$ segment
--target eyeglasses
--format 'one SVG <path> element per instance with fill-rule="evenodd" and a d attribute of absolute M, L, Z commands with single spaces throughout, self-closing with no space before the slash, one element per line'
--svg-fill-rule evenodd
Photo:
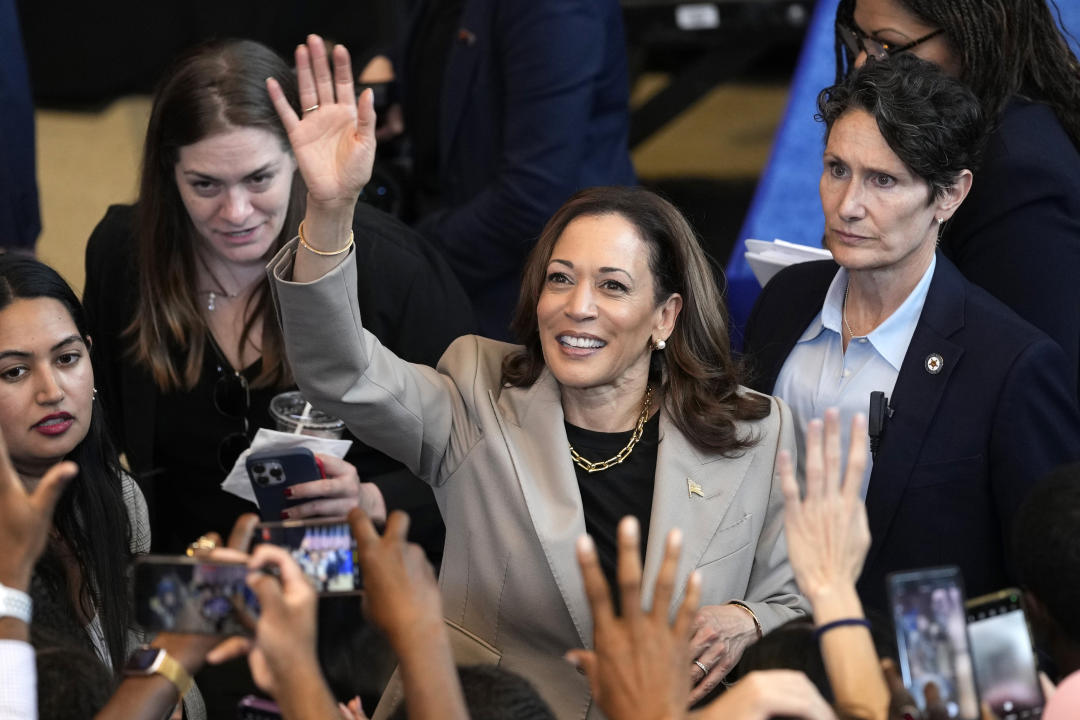
<path fill-rule="evenodd" d="M 873 57 L 878 60 L 883 60 L 892 55 L 908 51 L 944 32 L 943 27 L 935 30 L 911 42 L 897 46 L 871 38 L 857 27 L 852 27 L 838 23 L 838 29 L 842 40 L 847 48 L 856 56 L 861 52 L 866 52 L 868 57 Z"/>
<path fill-rule="evenodd" d="M 226 473 L 230 471 L 240 454 L 250 446 L 248 413 L 250 409 L 250 390 L 246 379 L 243 375 L 219 366 L 220 377 L 215 384 L 213 392 L 213 403 L 216 410 L 225 417 L 242 420 L 242 431 L 233 432 L 223 438 L 218 447 L 218 459 L 221 470 Z"/>

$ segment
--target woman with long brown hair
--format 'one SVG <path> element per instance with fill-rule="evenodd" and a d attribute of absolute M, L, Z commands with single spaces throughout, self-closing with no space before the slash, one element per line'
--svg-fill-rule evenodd
<path fill-rule="evenodd" d="M 281 124 L 264 90 L 265 78 L 276 78 L 294 109 L 301 111 L 295 77 L 285 62 L 266 47 L 252 41 L 230 40 L 201 45 L 176 61 L 156 90 L 147 133 L 138 203 L 111 207 L 88 242 L 85 301 L 94 342 L 94 358 L 116 439 L 151 502 L 155 549 L 177 551 L 208 530 L 225 535 L 237 516 L 252 506 L 220 489 L 221 482 L 258 427 L 274 427 L 267 409 L 272 396 L 295 386 L 270 299 L 264 264 L 297 230 L 304 208 L 305 188 Z M 453 337 L 473 327 L 467 298 L 442 260 L 393 218 L 362 204 L 356 208 L 355 231 L 374 238 L 359 269 L 366 290 L 354 299 L 359 310 L 376 322 L 376 334 L 389 347 L 416 362 L 434 363 Z M 292 516 L 343 514 L 358 503 L 380 517 L 384 503 L 439 521 L 429 493 L 420 482 L 387 482 L 389 497 L 359 477 L 402 474 L 399 464 L 364 448 L 347 456 L 351 462 L 322 457 L 329 479 L 294 488 L 294 496 L 320 497 L 287 512 Z M 437 527 L 424 545 L 433 553 L 442 547 Z"/>
<path fill-rule="evenodd" d="M 784 404 L 741 387 L 730 353 L 725 314 L 708 262 L 685 218 L 670 204 L 642 188 L 594 188 L 575 195 L 550 220 L 527 263 L 515 323 L 521 346 L 469 335 L 455 340 L 434 369 L 405 362 L 373 339 L 347 298 L 359 292 L 354 268 L 366 251 L 367 237 L 349 234 L 353 202 L 369 176 L 375 145 L 371 94 L 354 99 L 347 51 L 335 48 L 333 79 L 321 41 L 314 37 L 296 51 L 302 104 L 319 109 L 297 116 L 274 81 L 268 84 L 309 191 L 303 236 L 283 248 L 270 266 L 288 352 L 303 393 L 345 420 L 361 440 L 393 456 L 434 487 L 448 532 L 440 581 L 447 617 L 495 650 L 501 666 L 529 678 L 559 717 L 596 717 L 585 680 L 562 657 L 566 651 L 590 643 L 592 628 L 574 546 L 580 534 L 590 533 L 608 577 L 614 577 L 615 525 L 626 514 L 637 518 L 645 538 L 645 576 L 656 575 L 668 531 L 678 526 L 684 538 L 673 603 L 679 602 L 687 585 L 699 583 L 704 604 L 694 619 L 689 672 L 699 699 L 718 684 L 749 643 L 805 609 L 787 562 L 776 461 L 779 449 L 795 447 L 790 414 Z"/>

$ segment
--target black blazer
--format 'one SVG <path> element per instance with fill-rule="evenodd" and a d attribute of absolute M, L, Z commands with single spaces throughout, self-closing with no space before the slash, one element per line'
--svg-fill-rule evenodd
<path fill-rule="evenodd" d="M 453 339 L 476 330 L 468 298 L 440 255 L 406 226 L 388 215 L 362 203 L 357 205 L 353 226 L 356 242 L 359 309 L 375 335 L 386 345 L 410 361 L 433 366 Z M 86 282 L 83 300 L 93 344 L 92 354 L 96 381 L 112 434 L 127 459 L 154 513 L 154 480 L 157 463 L 154 457 L 155 417 L 159 392 L 148 371 L 126 357 L 127 340 L 121 336 L 132 320 L 138 298 L 138 279 L 135 265 L 134 206 L 111 206 L 90 237 L 86 251 Z M 384 495 L 388 509 L 403 509 L 439 526 L 433 534 L 413 535 L 435 559 L 441 552 L 441 522 L 429 489 L 394 460 L 355 443 L 347 458 L 356 465 L 361 478 L 377 483 Z"/>
<path fill-rule="evenodd" d="M 970 194 L 945 227 L 940 248 L 968 280 L 983 288 L 1060 344 L 1068 357 L 1074 388 L 1080 375 L 1080 153 L 1049 106 L 1016 97 L 1008 105 L 989 140 L 983 164 L 975 176 Z"/>
<path fill-rule="evenodd" d="M 940 252 L 925 304 L 888 403 L 893 411 L 886 425 L 870 479 L 866 501 L 872 542 L 858 586 L 864 604 L 883 611 L 886 607 L 884 577 L 891 571 L 953 563 L 961 567 L 969 597 L 1002 588 L 1014 582 L 1008 568 L 1012 515 L 1032 484 L 1057 465 L 1080 458 L 1080 417 L 1072 384 L 1073 374 L 1060 347 L 984 291 L 968 282 Z M 767 284 L 753 309 L 746 332 L 746 353 L 755 372 L 752 387 L 770 393 L 790 351 L 820 309 L 838 266 L 830 260 L 787 267 Z M 927 370 L 927 359 L 934 353 L 944 360 L 938 374 Z"/>

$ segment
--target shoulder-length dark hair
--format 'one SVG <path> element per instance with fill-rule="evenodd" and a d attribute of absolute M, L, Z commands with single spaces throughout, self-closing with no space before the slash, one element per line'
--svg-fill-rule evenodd
<path fill-rule="evenodd" d="M 570 222 L 579 217 L 615 214 L 629 222 L 649 249 L 649 264 L 655 284 L 655 301 L 659 305 L 674 293 L 680 294 L 684 303 L 665 350 L 653 352 L 651 377 L 660 384 L 664 405 L 678 429 L 700 450 L 732 455 L 753 445 L 756 438 L 737 436 L 737 420 L 758 420 L 770 415 L 770 401 L 764 396 L 739 392 L 740 371 L 731 353 L 726 310 L 710 264 L 688 222 L 672 204 L 646 189 L 630 187 L 600 187 L 580 191 L 564 204 L 547 223 L 524 268 L 521 289 L 512 328 L 524 349 L 505 358 L 502 369 L 502 381 L 513 386 L 531 386 L 545 367 L 538 330 L 537 306 L 554 246 Z"/>
<path fill-rule="evenodd" d="M 71 594 L 61 557 L 70 553 L 78 564 L 83 581 L 76 593 L 83 608 L 97 610 L 114 671 L 120 673 L 126 660 L 127 633 L 133 616 L 128 588 L 128 571 L 131 561 L 131 524 L 124 501 L 121 470 L 116 452 L 105 431 L 105 415 L 98 401 L 94 401 L 87 435 L 66 458 L 78 464 L 80 474 L 65 490 L 54 512 L 53 525 L 57 535 L 36 567 L 32 590 L 35 606 L 62 608 L 53 618 L 70 628 L 79 626 L 75 609 L 68 600 Z M 0 254 L 0 311 L 18 299 L 49 298 L 59 301 L 68 311 L 80 335 L 89 347 L 90 340 L 82 307 L 73 291 L 55 270 L 32 258 L 11 254 Z M 49 616 L 43 612 L 41 618 L 36 616 L 32 631 Z M 82 637 L 71 640 L 82 642 Z"/>
<path fill-rule="evenodd" d="M 943 195 L 965 169 L 977 171 L 987 137 L 988 127 L 978 99 L 962 82 L 946 75 L 933 64 L 908 53 L 903 53 L 880 61 L 870 58 L 838 84 L 823 90 L 819 93 L 816 119 L 826 124 L 826 142 L 836 120 L 851 109 L 862 109 L 873 117 L 885 141 L 909 169 L 928 183 L 931 189 L 928 204 Z"/>
<path fill-rule="evenodd" d="M 297 83 L 291 68 L 269 48 L 249 40 L 224 40 L 201 45 L 175 61 L 156 89 L 145 142 L 139 198 L 135 215 L 139 298 L 136 313 L 125 333 L 132 339 L 131 355 L 148 369 L 160 390 L 189 389 L 199 381 L 208 330 L 196 294 L 195 232 L 176 185 L 174 169 L 181 148 L 232 128 L 257 128 L 269 131 L 290 151 L 289 140 L 266 91 L 265 80 L 275 77 L 295 111 L 300 112 Z M 291 382 L 282 338 L 272 307 L 267 280 L 263 279 L 248 302 L 238 348 L 241 352 L 254 325 L 262 319 L 262 369 L 253 386 L 282 386 Z M 304 211 L 305 192 L 299 171 L 294 176 L 289 207 L 281 233 L 269 252 L 275 253 L 295 231 Z"/>
<path fill-rule="evenodd" d="M 1022 94 L 1047 104 L 1052 108 L 1074 144 L 1080 149 L 1080 62 L 1070 48 L 1051 8 L 1054 0 L 894 0 L 928 26 L 942 29 L 960 64 L 962 81 L 975 92 L 990 122 L 997 121 L 1012 96 Z M 836 39 L 837 83 L 853 66 L 853 57 L 842 41 L 838 27 Z M 839 0 L 836 22 L 853 26 L 856 0 Z"/>

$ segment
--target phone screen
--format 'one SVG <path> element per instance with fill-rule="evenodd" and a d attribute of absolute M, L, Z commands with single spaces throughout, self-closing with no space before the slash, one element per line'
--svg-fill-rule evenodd
<path fill-rule="evenodd" d="M 288 549 L 293 558 L 312 581 L 320 594 L 354 593 L 362 589 L 360 569 L 356 556 L 356 547 L 349 525 L 341 519 L 262 523 L 255 528 L 255 543 L 266 542 Z"/>
<path fill-rule="evenodd" d="M 1009 592 L 969 603 L 968 614 L 968 629 L 980 695 L 1000 720 L 1017 720 L 1040 717 L 1044 702 L 1036 670 L 1036 660 L 1018 592 Z"/>
<path fill-rule="evenodd" d="M 145 556 L 135 560 L 135 597 L 137 622 L 147 630 L 222 635 L 252 635 L 259 611 L 257 600 L 246 584 L 247 568 L 245 564 L 205 562 L 190 558 L 167 556 Z"/>
<path fill-rule="evenodd" d="M 969 720 L 979 718 L 979 704 L 968 640 L 961 578 L 957 568 L 933 568 L 924 570 L 891 574 L 889 578 L 889 591 L 897 637 L 901 668 L 906 686 L 924 712 Z"/>

